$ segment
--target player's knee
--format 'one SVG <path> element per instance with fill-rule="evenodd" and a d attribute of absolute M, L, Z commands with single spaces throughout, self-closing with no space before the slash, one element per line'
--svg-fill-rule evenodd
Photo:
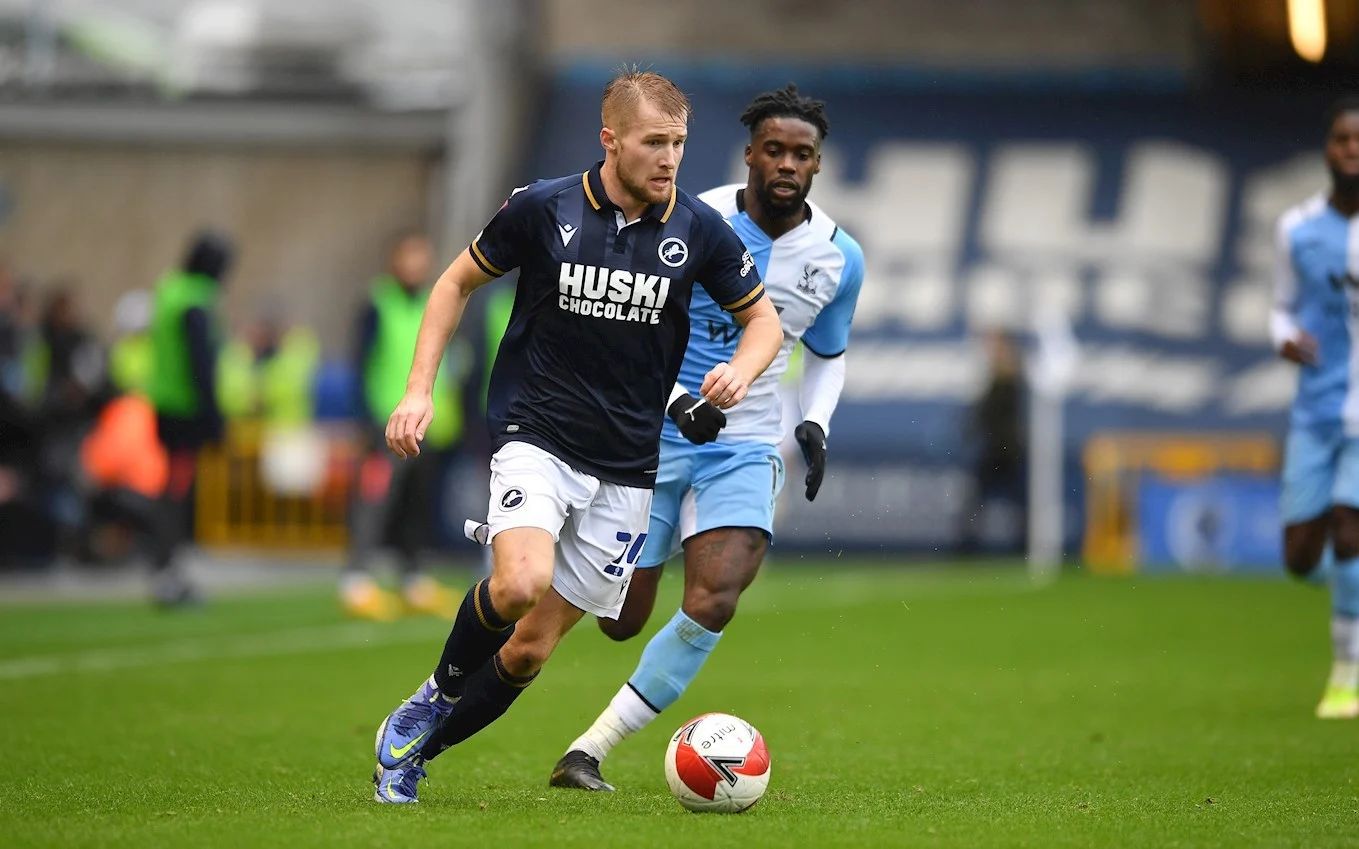
<path fill-rule="evenodd" d="M 1308 578 L 1317 566 L 1319 561 L 1312 558 L 1290 557 L 1285 556 L 1285 566 L 1286 570 L 1291 577 L 1301 579 Z"/>
<path fill-rule="evenodd" d="M 1299 578 L 1307 578 L 1319 563 L 1321 552 L 1315 546 L 1286 540 L 1284 554 L 1285 568 L 1291 576 Z"/>
<path fill-rule="evenodd" d="M 620 615 L 619 619 L 609 619 L 601 616 L 597 620 L 600 630 L 611 639 L 619 642 L 628 640 L 638 635 L 644 626 L 646 620 Z"/>
<path fill-rule="evenodd" d="M 1332 540 L 1336 561 L 1347 561 L 1359 556 L 1359 515 L 1350 510 L 1339 511 L 1335 520 L 1332 531 Z"/>
<path fill-rule="evenodd" d="M 497 613 L 506 620 L 515 621 L 522 617 L 537 604 L 551 586 L 551 574 L 541 575 L 525 570 L 496 573 L 491 580 L 490 590 L 492 601 Z"/>
<path fill-rule="evenodd" d="M 553 645 L 547 640 L 520 639 L 513 637 L 501 649 L 499 654 L 502 666 L 511 675 L 522 678 L 530 676 L 538 672 L 547 661 L 552 651 Z"/>
<path fill-rule="evenodd" d="M 718 589 L 697 587 L 686 594 L 683 606 L 684 613 L 691 619 L 709 631 L 718 632 L 722 631 L 732 619 L 735 614 L 740 593 L 735 587 Z"/>

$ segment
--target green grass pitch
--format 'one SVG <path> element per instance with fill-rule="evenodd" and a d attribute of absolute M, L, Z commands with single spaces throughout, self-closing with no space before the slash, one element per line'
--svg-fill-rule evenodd
<path fill-rule="evenodd" d="M 539 680 L 500 723 L 432 764 L 419 806 L 381 806 L 371 802 L 372 739 L 377 723 L 430 672 L 447 630 L 436 620 L 408 620 L 385 626 L 342 621 L 328 592 L 309 590 L 219 600 L 201 610 L 169 615 L 116 604 L 0 608 L 0 846 L 462 846 L 703 847 L 949 846 L 1316 847 L 1359 844 L 1359 724 L 1311 717 L 1329 667 L 1326 594 L 1279 580 L 1188 578 L 1101 579 L 1072 577 L 1035 589 L 1018 569 L 867 568 L 834 561 L 814 566 L 774 565 L 759 579 L 708 666 L 680 703 L 606 761 L 605 773 L 621 792 L 600 796 L 548 789 L 545 779 L 564 746 L 590 722 L 629 673 L 644 642 L 613 645 L 586 621 L 569 637 Z M 711 709 L 736 713 L 758 726 L 769 743 L 773 764 L 770 792 L 755 809 L 739 816 L 690 815 L 669 797 L 660 763 L 670 733 L 691 716 Z M 678 600 L 679 570 L 671 568 L 653 627 Z"/>

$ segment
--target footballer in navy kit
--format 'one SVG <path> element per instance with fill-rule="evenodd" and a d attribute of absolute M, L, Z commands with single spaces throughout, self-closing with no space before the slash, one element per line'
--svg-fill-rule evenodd
<path fill-rule="evenodd" d="M 784 329 L 784 342 L 773 364 L 753 383 L 743 404 L 725 414 L 690 392 L 711 368 L 730 357 L 743 333 L 703 291 L 695 290 L 690 309 L 693 339 L 685 355 L 661 441 L 661 461 L 647 538 L 621 616 L 598 621 L 605 633 L 619 641 L 639 634 L 652 612 L 662 567 L 682 549 L 686 584 L 681 607 L 644 648 L 639 665 L 592 726 L 571 744 L 550 775 L 552 786 L 612 791 L 600 774 L 600 763 L 614 746 L 644 727 L 677 701 L 700 670 L 735 613 L 740 594 L 754 580 L 773 535 L 774 505 L 785 476 L 778 446 L 783 438 L 783 411 L 777 385 L 799 340 L 807 353 L 800 395 L 803 421 L 793 430 L 807 463 L 805 498 L 814 500 L 824 475 L 827 433 L 845 378 L 845 350 L 865 268 L 861 247 L 807 196 L 820 161 L 820 145 L 830 129 L 822 103 L 802 96 L 791 86 L 756 97 L 740 119 L 750 130 L 747 184 L 718 187 L 699 196 L 722 214 L 752 254 Z"/>
<path fill-rule="evenodd" d="M 688 304 L 695 282 L 745 329 L 731 358 L 710 368 L 698 390 L 707 403 L 724 410 L 739 402 L 777 355 L 784 334 L 749 253 L 720 213 L 674 186 L 687 131 L 688 101 L 671 82 L 653 72 L 619 74 L 604 91 L 600 140 L 606 157 L 588 171 L 518 189 L 434 286 L 422 324 L 406 395 L 388 420 L 387 443 L 400 457 L 415 455 L 432 415 L 431 389 L 439 361 L 472 290 L 517 267 L 520 273 L 513 311 L 491 374 L 487 418 L 493 442 L 488 529 L 494 564 L 492 575 L 468 590 L 434 673 L 380 725 L 377 737 L 376 801 L 414 803 L 426 761 L 495 721 L 531 682 L 564 635 L 585 614 L 617 617 L 646 532 L 668 396 L 677 377 L 689 336 Z"/>

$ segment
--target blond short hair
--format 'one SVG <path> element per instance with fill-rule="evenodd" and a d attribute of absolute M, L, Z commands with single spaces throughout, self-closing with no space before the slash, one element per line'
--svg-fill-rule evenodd
<path fill-rule="evenodd" d="M 656 73 L 634 69 L 622 69 L 605 87 L 601 108 L 601 118 L 603 125 L 619 133 L 623 132 L 635 116 L 642 101 L 648 101 L 665 115 L 687 122 L 691 112 L 690 102 L 672 81 Z"/>

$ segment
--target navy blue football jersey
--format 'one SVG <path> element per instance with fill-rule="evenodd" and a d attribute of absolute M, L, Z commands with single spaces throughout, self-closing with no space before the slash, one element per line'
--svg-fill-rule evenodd
<path fill-rule="evenodd" d="M 600 175 L 602 161 L 583 174 L 542 181 L 515 191 L 471 245 L 470 254 L 486 273 L 496 277 L 518 267 L 519 277 L 513 311 L 493 367 L 488 394 L 488 424 L 495 449 L 512 440 L 537 445 L 578 470 L 610 482 L 637 487 L 653 487 L 658 460 L 658 442 L 666 404 L 688 344 L 690 296 L 696 279 L 717 305 L 732 313 L 745 309 L 764 295 L 756 264 L 735 232 L 715 209 L 675 187 L 668 203 L 652 206 L 630 223 L 605 194 Z"/>

